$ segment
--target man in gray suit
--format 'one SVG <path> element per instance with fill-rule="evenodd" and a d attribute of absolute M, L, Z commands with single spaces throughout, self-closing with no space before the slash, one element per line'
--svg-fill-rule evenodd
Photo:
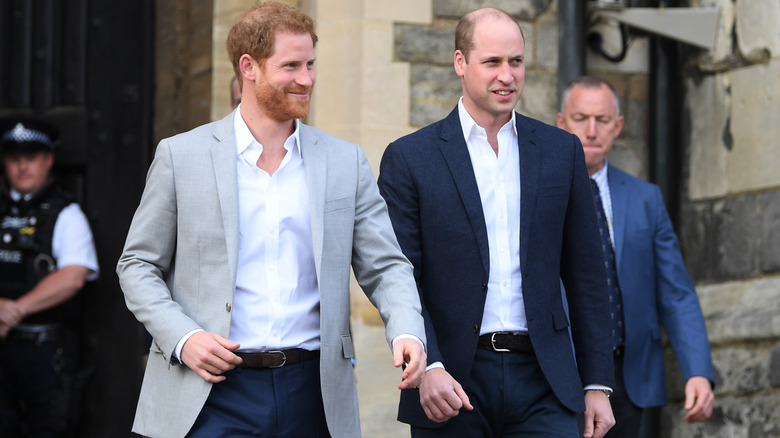
<path fill-rule="evenodd" d="M 128 307 L 154 337 L 132 431 L 149 436 L 221 436 L 360 437 L 358 406 L 351 361 L 354 354 L 350 328 L 350 264 L 367 297 L 380 310 L 396 366 L 404 366 L 400 390 L 419 386 L 426 364 L 424 327 L 411 266 L 400 250 L 369 165 L 360 148 L 297 121 L 308 113 L 313 81 L 314 46 L 317 41 L 311 18 L 294 8 L 275 2 L 265 2 L 242 14 L 229 33 L 227 47 L 237 77 L 243 82 L 241 106 L 224 119 L 160 142 L 117 269 Z"/>

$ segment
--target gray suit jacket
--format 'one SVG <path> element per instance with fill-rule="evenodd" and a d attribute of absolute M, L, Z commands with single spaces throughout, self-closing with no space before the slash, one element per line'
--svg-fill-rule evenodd
<path fill-rule="evenodd" d="M 175 437 L 184 436 L 195 422 L 212 386 L 172 356 L 176 344 L 185 334 L 198 327 L 228 338 L 236 274 L 236 264 L 239 242 L 236 149 L 232 114 L 221 120 L 161 141 L 151 166 L 142 198 L 135 214 L 116 270 L 129 309 L 154 337 L 132 431 L 148 436 Z M 354 355 L 350 327 L 350 264 L 367 297 L 377 307 L 384 322 L 388 342 L 400 334 L 412 334 L 426 341 L 412 269 L 400 250 L 369 165 L 361 148 L 301 123 L 300 146 L 306 172 L 310 204 L 315 264 L 321 299 L 321 388 L 328 426 L 333 437 L 360 437 L 358 409 L 351 359 Z"/>

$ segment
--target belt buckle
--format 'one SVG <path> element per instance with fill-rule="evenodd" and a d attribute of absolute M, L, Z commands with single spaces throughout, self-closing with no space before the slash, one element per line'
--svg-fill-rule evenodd
<path fill-rule="evenodd" d="M 510 352 L 510 350 L 509 349 L 497 348 L 495 344 L 496 340 L 495 339 L 496 335 L 501 333 L 492 333 L 491 336 L 491 346 L 493 350 L 493 351 L 500 352 Z"/>
<path fill-rule="evenodd" d="M 278 365 L 274 366 L 269 366 L 269 368 L 279 368 L 285 365 L 287 357 L 284 351 L 276 350 L 266 352 L 269 354 L 277 354 L 275 353 L 281 354 L 282 358 L 282 363 Z"/>

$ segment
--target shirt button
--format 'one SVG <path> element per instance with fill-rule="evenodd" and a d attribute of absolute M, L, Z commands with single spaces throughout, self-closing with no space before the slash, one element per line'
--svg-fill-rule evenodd
<path fill-rule="evenodd" d="M 232 308 L 232 306 L 229 302 L 227 303 L 226 304 L 226 310 L 227 312 L 231 312 Z"/>

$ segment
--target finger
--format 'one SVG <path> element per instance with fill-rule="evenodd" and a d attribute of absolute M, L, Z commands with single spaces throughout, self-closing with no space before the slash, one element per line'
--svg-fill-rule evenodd
<path fill-rule="evenodd" d="M 404 340 L 398 340 L 393 346 L 393 363 L 395 367 L 401 367 L 404 363 L 404 356 L 406 352 Z"/>
<path fill-rule="evenodd" d="M 583 438 L 589 438 L 593 437 L 594 431 L 593 416 L 586 411 L 584 418 L 584 425 Z"/>
<path fill-rule="evenodd" d="M 468 410 L 473 410 L 473 406 L 470 403 L 469 397 L 467 395 L 460 385 L 458 385 L 455 389 L 455 393 L 460 400 L 461 404 L 462 407 Z"/>

